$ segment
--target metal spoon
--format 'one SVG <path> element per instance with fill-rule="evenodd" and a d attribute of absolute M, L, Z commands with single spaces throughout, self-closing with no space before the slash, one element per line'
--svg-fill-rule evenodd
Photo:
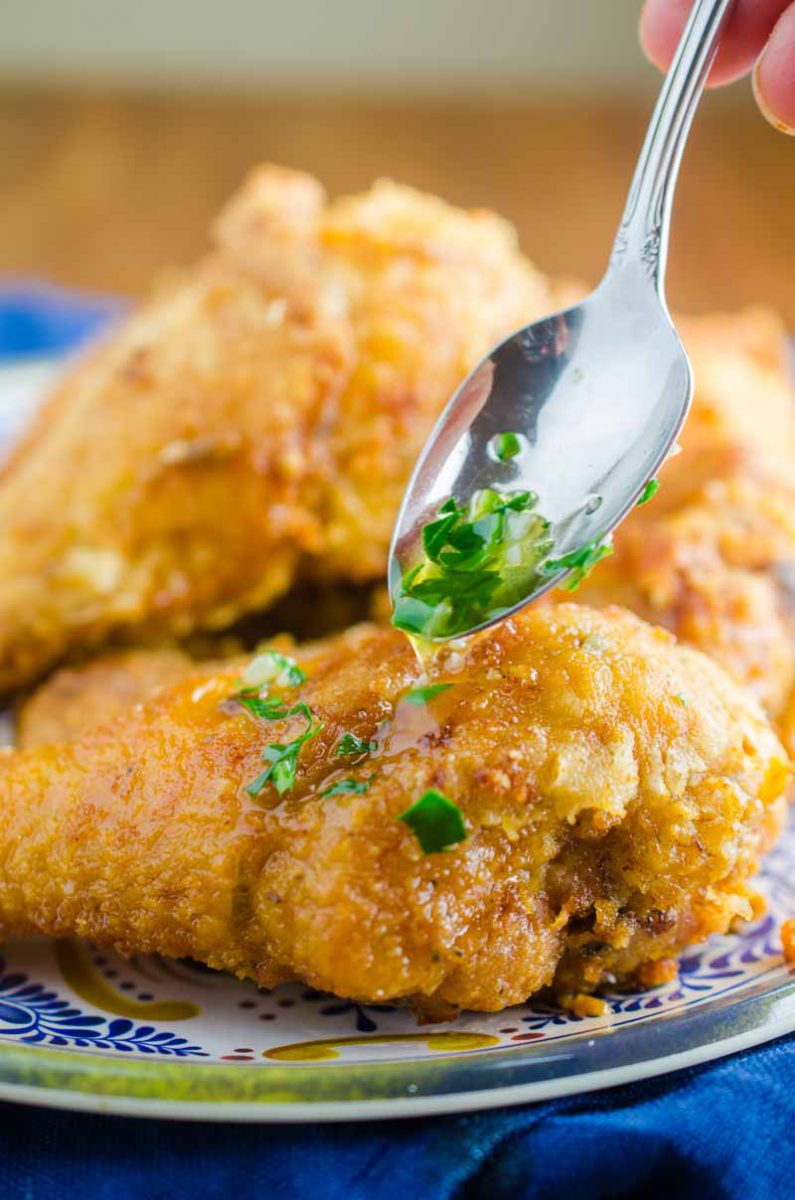
<path fill-rule="evenodd" d="M 733 0 L 696 0 L 651 118 L 607 271 L 597 289 L 582 303 L 527 326 L 497 346 L 464 381 L 447 406 L 425 446 L 409 482 L 395 526 L 389 561 L 389 589 L 394 605 L 405 572 L 422 559 L 421 531 L 450 496 L 463 505 L 481 488 L 530 489 L 539 496 L 538 511 L 550 521 L 554 560 L 605 538 L 630 511 L 671 450 L 691 403 L 693 373 L 666 306 L 663 284 L 673 194 L 680 161 L 692 119 Z M 492 613 L 460 633 L 486 628 L 562 581 L 569 571 L 562 569 L 531 577 L 519 602 Z M 502 463 L 488 452 L 494 438 L 507 431 L 519 434 L 520 453 Z"/>

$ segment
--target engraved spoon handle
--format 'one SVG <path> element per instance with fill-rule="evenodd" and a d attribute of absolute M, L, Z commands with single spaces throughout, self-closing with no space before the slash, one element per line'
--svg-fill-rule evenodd
<path fill-rule="evenodd" d="M 672 203 L 679 166 L 694 114 L 734 0 L 695 0 L 672 63 L 663 83 L 643 144 L 614 246 L 610 270 L 640 267 L 664 300 L 664 277 L 669 236 Z"/>

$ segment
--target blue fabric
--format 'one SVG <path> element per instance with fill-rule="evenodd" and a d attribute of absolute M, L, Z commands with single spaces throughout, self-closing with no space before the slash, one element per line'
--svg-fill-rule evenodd
<path fill-rule="evenodd" d="M 23 280 L 0 283 L 0 364 L 49 355 L 58 355 L 77 348 L 123 311 L 124 305 L 118 299 L 96 298 L 73 295 L 52 287 Z"/>
<path fill-rule="evenodd" d="M 788 1039 L 702 1068 L 619 1089 L 544 1104 L 456 1117 L 434 1117 L 389 1123 L 312 1126 L 213 1126 L 60 1113 L 0 1104 L 0 1192 L 3 1200 L 222 1200 L 254 1196 L 267 1200 L 427 1200 L 637 1200 L 647 1196 L 678 1200 L 781 1200 L 795 1193 L 795 1038 Z M 47 289 L 15 287 L 0 292 L 0 361 L 64 351 L 91 335 L 120 309 L 116 303 L 73 297 Z"/>
<path fill-rule="evenodd" d="M 615 1090 L 539 1105 L 457 1117 L 437 1117 L 376 1124 L 297 1126 L 213 1126 L 43 1112 L 10 1105 L 0 1106 L 0 1186 L 4 1200 L 232 1200 L 255 1197 L 265 1200 L 597 1200 L 784 1200 L 795 1191 L 795 1102 L 793 1098 L 794 1039 L 788 1039 L 706 1067 Z"/>

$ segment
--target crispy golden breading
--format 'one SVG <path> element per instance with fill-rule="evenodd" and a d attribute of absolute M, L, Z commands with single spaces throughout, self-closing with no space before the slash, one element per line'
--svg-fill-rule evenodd
<path fill-rule="evenodd" d="M 400 699 L 417 680 L 417 663 L 403 634 L 369 626 L 295 652 L 309 679 L 289 696 L 306 702 L 323 728 L 301 751 L 295 788 L 280 798 L 270 784 L 253 800 L 243 789 L 260 771 L 264 745 L 289 741 L 303 730 L 304 719 L 257 720 L 226 699 L 239 687 L 239 668 L 199 671 L 74 742 L 9 753 L 1 760 L 4 821 L 0 859 L 0 924 L 5 934 L 79 934 L 129 953 L 152 951 L 194 958 L 269 986 L 290 978 L 366 1002 L 406 998 L 428 1016 L 459 1007 L 498 1011 L 551 984 L 568 993 L 587 991 L 664 958 L 751 913 L 746 883 L 781 823 L 786 759 L 758 706 L 711 661 L 619 609 L 598 612 L 571 605 L 529 612 L 442 654 L 431 675 L 454 685 L 422 707 Z M 468 838 L 451 849 L 426 855 L 400 815 L 430 787 L 441 790 L 461 807 Z M 364 761 L 336 757 L 340 736 L 349 731 L 379 744 Z M 320 795 L 335 782 L 374 775 L 367 794 Z"/>
<path fill-rule="evenodd" d="M 615 534 L 615 555 L 604 561 L 578 592 L 578 599 L 593 605 L 620 603 L 710 654 L 756 694 L 790 740 L 795 688 L 795 409 L 786 371 L 787 347 L 782 327 L 769 313 L 753 310 L 737 316 L 692 318 L 682 324 L 697 379 L 696 399 L 681 439 L 682 452 L 663 468 L 658 496 L 631 515 Z"/>
<path fill-rule="evenodd" d="M 177 649 L 141 649 L 104 655 L 81 667 L 66 667 L 56 672 L 20 706 L 16 724 L 16 744 L 22 748 L 50 742 L 71 741 L 85 732 L 148 698 L 159 688 L 178 682 L 195 669 L 194 660 Z"/>
<path fill-rule="evenodd" d="M 26 683 L 75 647 L 98 644 L 114 633 L 148 637 L 225 627 L 242 614 L 268 606 L 297 573 L 369 579 L 382 573 L 391 527 L 408 474 L 437 414 L 461 378 L 497 338 L 550 306 L 547 284 L 518 253 L 512 227 L 486 211 L 464 212 L 407 188 L 381 181 L 368 194 L 327 205 L 319 183 L 300 173 L 269 166 L 256 170 L 216 223 L 214 252 L 190 274 L 157 297 L 66 378 L 0 476 L 0 690 Z"/>

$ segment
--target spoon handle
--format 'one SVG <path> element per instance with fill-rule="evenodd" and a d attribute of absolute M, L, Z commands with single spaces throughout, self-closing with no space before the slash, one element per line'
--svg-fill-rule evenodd
<path fill-rule="evenodd" d="M 672 202 L 680 162 L 692 120 L 734 0 L 694 0 L 690 15 L 660 92 L 643 144 L 614 246 L 611 262 L 611 271 L 640 265 L 662 299 Z"/>

